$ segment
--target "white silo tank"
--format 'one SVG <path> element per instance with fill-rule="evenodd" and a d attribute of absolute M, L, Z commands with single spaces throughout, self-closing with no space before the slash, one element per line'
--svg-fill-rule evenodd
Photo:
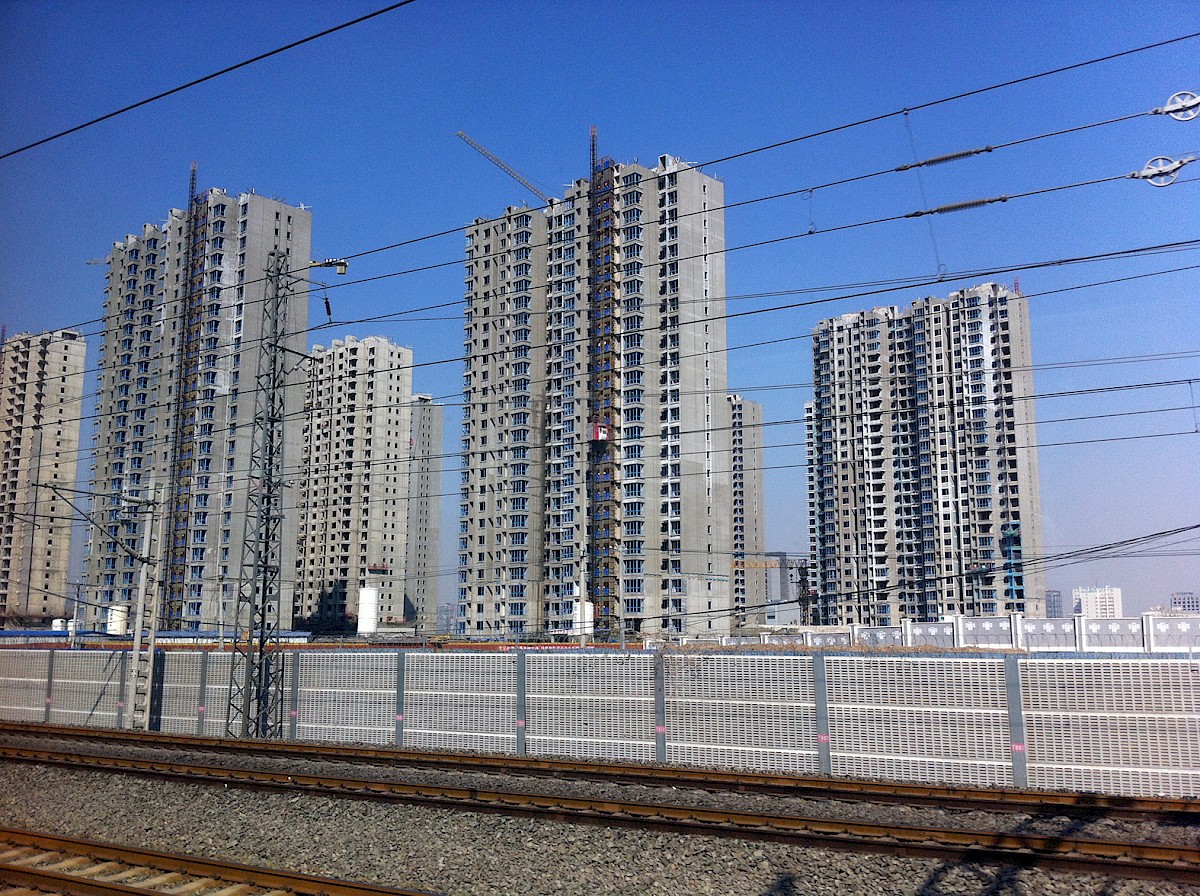
<path fill-rule="evenodd" d="M 113 606 L 108 609 L 106 628 L 107 635 L 123 636 L 127 634 L 128 624 L 128 607 L 124 606 Z"/>
<path fill-rule="evenodd" d="M 375 634 L 378 628 L 379 589 L 374 587 L 364 587 L 359 590 L 357 629 L 359 635 Z"/>

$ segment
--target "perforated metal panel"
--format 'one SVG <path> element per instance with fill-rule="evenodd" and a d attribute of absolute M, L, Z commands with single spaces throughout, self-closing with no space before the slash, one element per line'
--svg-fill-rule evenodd
<path fill-rule="evenodd" d="M 959 784 L 966 786 L 1000 787 L 1013 785 L 1011 765 L 1000 765 L 988 763 L 974 763 L 957 759 L 952 761 L 922 760 L 893 756 L 855 756 L 833 753 L 832 775 L 839 776 L 905 781 Z"/>
<path fill-rule="evenodd" d="M 1200 794 L 1200 662 L 1165 660 L 1028 660 L 1020 662 L 1030 782 L 1032 786 L 1052 786 L 1131 795 L 1160 794 L 1183 797 Z"/>
<path fill-rule="evenodd" d="M 766 656 L 751 655 L 669 655 L 665 657 L 665 691 L 667 759 L 672 762 L 732 766 L 767 771 L 815 772 L 817 765 L 817 729 L 812 657 L 803 656 Z"/>
<path fill-rule="evenodd" d="M 162 694 L 159 730 L 165 733 L 184 734 L 190 735 L 195 734 L 200 707 L 204 705 L 206 715 L 209 710 L 207 704 L 203 702 L 200 689 L 202 656 L 200 652 L 167 651 L 159 654 L 155 662 L 160 666 L 162 677 Z"/>
<path fill-rule="evenodd" d="M 211 652 L 208 657 L 208 666 L 203 704 L 206 708 L 201 732 L 203 736 L 218 737 L 225 736 L 227 729 L 227 721 L 229 694 L 229 685 L 233 662 L 232 654 L 227 652 Z"/>
<path fill-rule="evenodd" d="M 384 744 L 394 743 L 397 672 L 398 663 L 396 654 L 375 652 L 304 652 L 299 654 L 298 676 L 297 737 L 301 739 Z M 285 687 L 290 688 L 291 677 L 289 672 L 284 677 Z M 294 654 L 287 660 L 292 663 Z"/>
<path fill-rule="evenodd" d="M 1169 713 L 1200 714 L 1200 661 L 1170 660 L 1031 659 L 1020 660 L 1023 701 L 1026 714 L 1049 711 L 1072 712 L 1095 712 L 1101 709 L 1109 713 Z"/>
<path fill-rule="evenodd" d="M 834 774 L 920 781 L 972 784 L 1013 784 L 1004 660 L 826 657 L 831 758 Z"/>
<path fill-rule="evenodd" d="M 118 702 L 121 691 L 121 653 L 116 651 L 75 651 L 56 651 L 55 660 L 50 723 L 75 726 L 118 727 Z"/>
<path fill-rule="evenodd" d="M 620 760 L 653 760 L 655 755 L 655 680 L 653 655 L 641 653 L 611 654 L 551 654 L 531 653 L 526 656 L 526 751 L 532 754 L 563 755 Z"/>
<path fill-rule="evenodd" d="M 1161 796 L 1193 798 L 1200 794 L 1200 772 L 1192 770 L 1115 769 L 1050 766 L 1031 764 L 1029 768 L 1029 786 L 1035 788 L 1136 796 Z"/>
<path fill-rule="evenodd" d="M 937 708 L 962 707 L 973 709 L 1003 710 L 1007 707 L 1003 659 L 984 659 L 827 656 L 826 661 L 828 672 L 828 692 L 830 704 L 866 705 L 903 707 L 920 706 Z"/>
<path fill-rule="evenodd" d="M 406 656 L 405 691 L 405 747 L 500 752 L 516 752 L 516 656 L 512 654 L 481 654 L 413 652 Z"/>
<path fill-rule="evenodd" d="M 12 721 L 43 721 L 46 706 L 45 702 L 50 652 L 45 650 L 0 649 L 0 717 Z"/>

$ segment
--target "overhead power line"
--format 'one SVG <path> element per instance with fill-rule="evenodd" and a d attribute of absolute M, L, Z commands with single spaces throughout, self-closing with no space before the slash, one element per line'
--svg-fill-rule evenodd
<path fill-rule="evenodd" d="M 416 0 L 401 0 L 388 6 L 250 58 L 144 99 L 4 153 L 0 155 L 0 160 L 6 159 L 158 101 L 316 40 L 351 27 L 413 3 Z"/>
<path fill-rule="evenodd" d="M 1165 249 L 1162 245 L 1078 257 L 1017 264 L 945 274 L 920 280 L 903 279 L 899 285 L 859 291 L 746 311 L 731 312 L 690 323 L 700 323 L 809 307 L 840 301 L 883 295 L 907 289 L 969 280 L 1043 268 L 1122 259 L 1157 253 Z M 1028 299 L 1200 269 L 1197 264 L 1118 278 L 1072 285 L 1067 287 L 1023 295 Z M 809 339 L 812 333 L 800 333 L 747 343 L 726 346 L 728 352 Z M 462 362 L 462 355 L 378 369 L 382 373 L 410 371 L 415 369 Z M 754 298 L 842 289 L 852 285 L 817 287 L 754 294 Z M 334 327 L 378 321 L 410 313 L 404 311 L 336 323 Z M 1200 249 L 1200 239 L 1165 245 L 1172 249 Z M 97 420 L 99 413 L 82 414 L 76 418 L 68 418 L 61 422 Z M 462 395 L 460 390 L 436 396 L 432 399 L 439 402 Z M 310 333 L 331 328 L 329 324 L 322 323 L 302 331 Z M 699 357 L 705 353 L 682 353 L 681 358 Z M 256 390 L 249 388 L 240 394 L 251 397 Z M 92 449 L 81 447 L 78 453 L 84 456 Z M 306 385 L 302 381 L 290 385 L 300 389 Z M 154 403 L 147 410 L 159 409 L 162 404 Z M 300 416 L 307 412 L 297 411 L 288 416 Z M 99 368 L 89 368 L 84 374 L 95 372 Z M 242 345 L 243 351 L 257 340 Z M 222 427 L 213 434 L 218 435 L 225 431 Z M 750 391 L 750 387 L 741 387 L 741 391 Z"/>

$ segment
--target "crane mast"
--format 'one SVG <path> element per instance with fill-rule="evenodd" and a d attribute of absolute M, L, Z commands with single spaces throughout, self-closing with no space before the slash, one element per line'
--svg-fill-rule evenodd
<path fill-rule="evenodd" d="M 463 132 L 459 130 L 456 135 L 509 176 L 527 189 L 546 206 L 550 205 L 555 201 L 539 190 L 527 179 L 514 169 Z"/>

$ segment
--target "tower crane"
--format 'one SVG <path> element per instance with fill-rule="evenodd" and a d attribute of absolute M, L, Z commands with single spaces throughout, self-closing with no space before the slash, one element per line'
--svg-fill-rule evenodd
<path fill-rule="evenodd" d="M 479 153 L 528 190 L 546 206 L 550 205 L 555 201 L 535 187 L 531 182 L 514 169 L 469 136 L 460 130 L 455 134 Z"/>

